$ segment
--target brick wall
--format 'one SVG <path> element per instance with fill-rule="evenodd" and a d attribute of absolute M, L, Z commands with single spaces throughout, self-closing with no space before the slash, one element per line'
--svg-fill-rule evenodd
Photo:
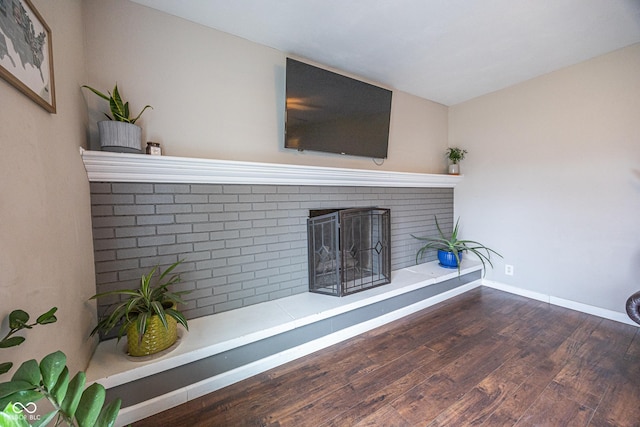
<path fill-rule="evenodd" d="M 188 305 L 183 310 L 188 319 L 234 309 L 307 291 L 307 256 L 306 221 L 310 209 L 378 206 L 391 209 L 392 270 L 414 265 L 416 252 L 420 245 L 410 234 L 426 235 L 435 233 L 434 215 L 438 215 L 439 223 L 450 228 L 453 222 L 453 188 L 404 188 L 183 184 L 136 183 L 100 183 L 92 182 L 91 192 L 97 292 L 138 286 L 140 277 L 156 265 L 165 267 L 180 259 L 185 261 L 179 268 L 183 280 L 179 288 L 193 290 L 187 297 Z M 99 313 L 114 300 L 99 300 Z"/>

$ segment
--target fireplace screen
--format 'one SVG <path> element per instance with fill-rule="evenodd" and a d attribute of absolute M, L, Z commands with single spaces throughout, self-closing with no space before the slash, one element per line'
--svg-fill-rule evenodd
<path fill-rule="evenodd" d="M 309 284 L 310 292 L 322 293 L 337 296 L 342 296 L 390 283 L 390 209 L 370 208 L 355 208 L 351 209 L 311 210 L 308 222 Z"/>

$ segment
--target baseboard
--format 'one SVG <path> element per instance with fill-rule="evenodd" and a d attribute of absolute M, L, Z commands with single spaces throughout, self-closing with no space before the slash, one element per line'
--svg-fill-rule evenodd
<path fill-rule="evenodd" d="M 638 327 L 639 325 L 634 322 L 624 313 L 593 306 L 586 304 L 532 291 L 526 290 L 502 283 L 483 279 L 482 284 L 484 286 L 541 301 L 554 305 L 574 310 L 599 317 Z"/>

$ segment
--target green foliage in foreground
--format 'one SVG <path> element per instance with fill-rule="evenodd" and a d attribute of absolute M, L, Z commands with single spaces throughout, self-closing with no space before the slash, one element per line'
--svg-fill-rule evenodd
<path fill-rule="evenodd" d="M 10 329 L 6 336 L 0 341 L 0 348 L 8 348 L 20 345 L 25 341 L 25 338 L 20 336 L 12 336 L 16 333 L 24 329 L 32 329 L 33 326 L 54 323 L 58 320 L 55 315 L 58 307 L 54 307 L 38 317 L 35 323 L 29 324 L 30 315 L 23 310 L 18 309 L 11 312 L 9 316 L 9 327 Z M 12 368 L 13 364 L 12 362 L 4 362 L 0 364 L 0 374 L 3 374 L 7 372 Z"/>
<path fill-rule="evenodd" d="M 62 425 L 77 427 L 94 427 L 113 426 L 121 405 L 121 398 L 104 406 L 106 391 L 102 385 L 95 383 L 85 389 L 86 375 L 81 370 L 71 379 L 66 364 L 66 357 L 63 352 L 57 351 L 44 357 L 39 365 L 35 359 L 24 362 L 16 371 L 11 380 L 0 384 L 0 408 L 4 409 L 0 414 L 0 427 L 20 427 L 29 426 L 27 409 L 36 407 L 34 403 L 46 397 L 54 409 L 47 414 L 42 415 L 31 425 L 35 427 L 44 426 L 55 420 L 55 426 Z"/>

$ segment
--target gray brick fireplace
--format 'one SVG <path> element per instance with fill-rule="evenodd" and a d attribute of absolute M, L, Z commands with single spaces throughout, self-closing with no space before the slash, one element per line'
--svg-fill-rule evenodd
<path fill-rule="evenodd" d="M 310 185 L 304 181 L 304 175 L 295 175 L 297 181 L 303 181 L 302 185 L 288 184 L 159 182 L 159 177 L 150 176 L 147 165 L 135 170 L 132 182 L 116 182 L 133 176 L 125 174 L 110 182 L 102 178 L 109 175 L 92 176 L 92 167 L 85 158 L 90 180 L 97 292 L 137 286 L 140 276 L 156 265 L 167 266 L 180 259 L 184 261 L 180 268 L 183 287 L 192 291 L 187 297 L 188 304 L 184 311 L 189 319 L 235 309 L 308 291 L 307 244 L 306 223 L 310 210 L 375 206 L 391 210 L 391 271 L 414 265 L 419 242 L 410 235 L 435 233 L 434 214 L 445 227 L 453 223 L 453 185 L 429 187 L 399 186 L 342 185 Z M 121 155 L 116 160 L 140 161 L 171 162 L 171 158 L 147 160 L 144 155 Z M 113 301 L 99 301 L 99 312 Z M 96 153 L 98 160 L 105 156 L 109 159 L 112 154 Z M 199 178 L 179 177 L 183 182 Z M 137 178 L 156 182 L 133 182 Z M 118 170 L 127 169 L 118 163 Z"/>

